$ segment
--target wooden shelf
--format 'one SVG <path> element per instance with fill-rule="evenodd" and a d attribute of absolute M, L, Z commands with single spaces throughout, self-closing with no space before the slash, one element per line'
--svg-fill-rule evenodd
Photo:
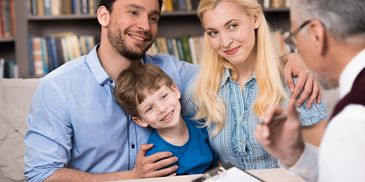
<path fill-rule="evenodd" d="M 28 21 L 45 21 L 62 20 L 79 20 L 96 19 L 96 15 L 59 15 L 57 16 L 30 16 L 28 17 Z"/>
<path fill-rule="evenodd" d="M 100 29 L 97 20 L 96 15 L 74 15 L 42 16 L 35 16 L 29 15 L 29 1 L 20 0 L 15 2 L 15 23 L 17 34 L 14 38 L 0 38 L 0 44 L 3 48 L 0 52 L 0 57 L 7 57 L 12 59 L 16 58 L 17 63 L 19 70 L 19 76 L 25 78 L 30 77 L 29 68 L 29 37 L 36 36 L 44 37 L 53 34 L 64 32 L 71 32 L 78 35 L 92 35 L 96 36 L 100 34 Z M 198 36 L 203 34 L 200 22 L 197 15 L 197 10 L 193 11 L 184 11 L 162 12 L 159 24 L 159 29 L 158 36 L 173 38 L 182 35 Z M 289 30 L 289 8 L 269 8 L 264 10 L 267 18 L 274 30 L 278 29 Z"/>
<path fill-rule="evenodd" d="M 0 43 L 14 43 L 15 41 L 14 37 L 0 37 Z"/>
<path fill-rule="evenodd" d="M 28 21 L 41 21 L 64 20 L 76 20 L 95 19 L 96 17 L 96 15 L 60 15 L 56 16 L 30 16 L 28 17 Z M 166 12 L 162 12 L 162 17 L 169 17 L 188 16 L 197 16 L 197 11 L 195 10 L 193 11 L 178 11 Z M 264 12 L 267 13 L 276 13 L 278 12 L 289 13 L 289 8 L 271 8 L 267 9 L 264 9 Z"/>
<path fill-rule="evenodd" d="M 184 16 L 197 16 L 197 11 L 195 10 L 193 11 L 178 11 L 166 12 L 162 12 L 161 16 L 164 17 L 169 17 Z"/>
<path fill-rule="evenodd" d="M 65 20 L 79 20 L 96 19 L 96 15 L 59 15 L 57 16 L 30 16 L 28 17 L 28 21 L 42 21 Z M 185 16 L 196 16 L 198 12 L 194 11 L 175 11 L 173 12 L 162 12 L 162 17 L 168 17 Z"/>
<path fill-rule="evenodd" d="M 265 11 L 263 12 L 268 13 L 281 13 L 279 12 L 285 13 L 289 13 L 289 8 L 268 8 L 263 10 Z"/>

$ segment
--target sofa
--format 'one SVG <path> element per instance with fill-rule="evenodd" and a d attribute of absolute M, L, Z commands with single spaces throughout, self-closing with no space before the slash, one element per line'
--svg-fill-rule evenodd
<path fill-rule="evenodd" d="M 39 79 L 0 79 L 0 182 L 5 182 L 24 181 L 24 177 L 23 173 L 24 169 L 23 157 L 24 153 L 24 146 L 23 139 L 27 129 L 26 118 L 29 108 L 31 98 L 37 86 Z M 331 111 L 336 100 L 337 94 L 337 90 L 332 90 L 330 91 L 324 91 L 323 96 L 323 100 L 328 108 Z"/>
<path fill-rule="evenodd" d="M 27 131 L 26 116 L 28 112 L 31 98 L 38 83 L 38 79 L 0 79 L 0 181 L 3 182 L 24 181 L 24 177 L 23 173 L 24 169 L 23 155 L 24 151 L 24 145 L 23 141 L 24 135 Z"/>

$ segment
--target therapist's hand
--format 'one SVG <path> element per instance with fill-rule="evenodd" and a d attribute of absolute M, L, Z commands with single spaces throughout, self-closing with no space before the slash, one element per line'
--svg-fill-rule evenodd
<path fill-rule="evenodd" d="M 134 173 L 136 178 L 158 177 L 160 177 L 170 175 L 176 175 L 175 172 L 178 168 L 178 166 L 176 165 L 171 165 L 178 161 L 177 157 L 172 157 L 172 153 L 170 152 L 159 152 L 146 157 L 146 152 L 153 147 L 153 144 L 142 144 L 141 147 L 137 157 L 137 161 L 135 166 L 133 170 L 133 174 Z"/>
<path fill-rule="evenodd" d="M 283 110 L 280 106 L 269 107 L 266 112 L 261 123 L 257 125 L 255 133 L 256 138 L 271 155 L 279 159 L 280 162 L 289 167 L 295 164 L 300 157 L 304 150 L 304 144 L 301 133 L 301 125 L 298 119 L 298 116 L 294 105 L 295 101 L 294 99 L 291 99 L 289 103 L 289 107 L 287 111 Z M 279 115 L 286 115 L 286 118 L 279 120 L 273 121 L 272 118 Z"/>
<path fill-rule="evenodd" d="M 295 105 L 299 106 L 307 100 L 307 107 L 311 107 L 314 102 L 320 103 L 321 98 L 321 89 L 319 84 L 310 73 L 308 69 L 304 63 L 301 57 L 298 53 L 290 53 L 281 57 L 281 60 L 284 65 L 284 74 L 285 80 L 292 94 L 291 96 L 297 100 Z M 296 84 L 294 84 L 293 77 L 298 77 L 298 80 Z"/>

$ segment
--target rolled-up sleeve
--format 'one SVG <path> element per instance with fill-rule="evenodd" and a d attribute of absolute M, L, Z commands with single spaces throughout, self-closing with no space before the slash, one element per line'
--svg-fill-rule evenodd
<path fill-rule="evenodd" d="M 325 106 L 322 102 L 320 103 L 314 103 L 311 108 L 308 108 L 306 105 L 307 100 L 304 104 L 303 104 L 298 108 L 297 109 L 299 115 L 299 119 L 301 122 L 303 127 L 304 126 L 309 126 L 317 123 L 327 118 L 328 117 L 328 113 Z"/>
<path fill-rule="evenodd" d="M 43 181 L 53 173 L 67 164 L 71 156 L 70 152 L 72 145 L 71 138 L 72 140 L 73 132 L 68 113 L 67 104 L 67 99 L 62 93 L 61 89 L 46 80 L 42 80 L 39 85 L 32 99 L 32 102 L 27 120 L 29 130 L 25 136 L 25 143 L 26 149 L 24 158 L 25 166 L 25 176 L 27 181 Z"/>

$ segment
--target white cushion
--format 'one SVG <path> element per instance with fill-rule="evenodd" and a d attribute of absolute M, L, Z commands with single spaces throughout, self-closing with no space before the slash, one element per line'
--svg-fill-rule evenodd
<path fill-rule="evenodd" d="M 0 182 L 20 181 L 24 181 L 24 163 L 23 159 L 24 153 L 24 144 L 23 139 L 27 129 L 26 119 L 32 96 L 37 86 L 39 79 L 0 79 Z"/>

